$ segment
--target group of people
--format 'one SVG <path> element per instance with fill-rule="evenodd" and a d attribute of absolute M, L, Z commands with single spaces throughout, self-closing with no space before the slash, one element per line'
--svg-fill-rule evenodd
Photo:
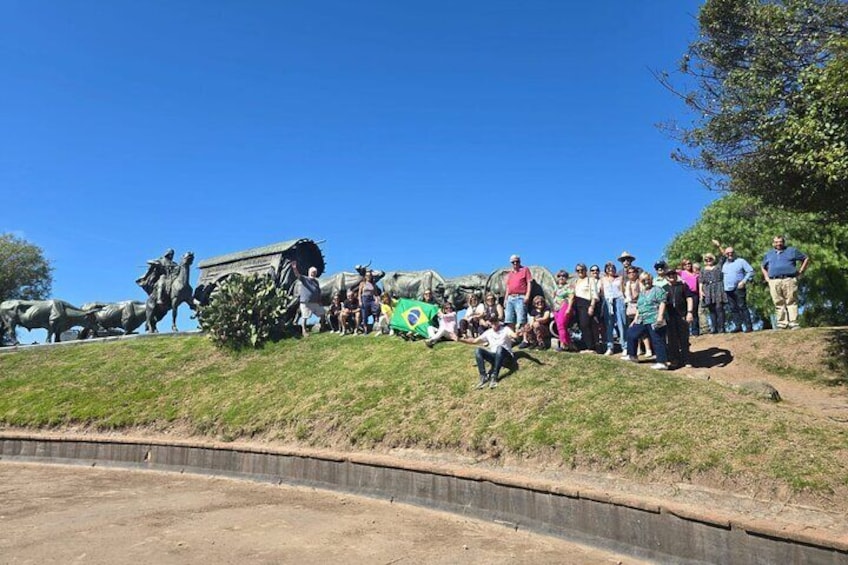
<path fill-rule="evenodd" d="M 461 320 L 449 301 L 442 304 L 435 324 L 428 328 L 427 346 L 432 347 L 441 339 L 486 345 L 475 352 L 481 387 L 496 387 L 502 367 L 516 364 L 513 347 L 549 349 L 554 334 L 557 338 L 556 351 L 578 351 L 613 355 L 620 351 L 622 360 L 638 361 L 639 350 L 657 371 L 689 366 L 689 338 L 709 329 L 713 333 L 725 332 L 725 307 L 729 310 L 735 331 L 750 332 L 754 329 L 747 303 L 747 287 L 754 277 L 754 268 L 732 248 L 712 240 L 720 254 L 703 254 L 703 266 L 686 258 L 675 268 L 660 260 L 654 264 L 654 274 L 635 266 L 635 257 L 627 251 L 620 253 L 617 266 L 612 260 L 603 266 L 576 264 L 573 277 L 564 269 L 556 273 L 551 305 L 542 293 L 534 293 L 533 275 L 516 254 L 510 257 L 511 269 L 505 274 L 502 305 L 494 293 L 487 291 L 482 300 L 475 294 L 469 294 L 465 313 Z M 381 295 L 368 272 L 356 290 L 350 290 L 345 297 L 335 295 L 326 310 L 320 303 L 320 289 L 312 272 L 313 283 L 301 279 L 301 316 L 304 332 L 309 315 L 323 316 L 332 331 L 340 333 L 393 333 L 390 323 L 394 302 L 387 292 Z M 777 312 L 777 328 L 798 328 L 797 279 L 808 267 L 809 257 L 786 244 L 785 236 L 774 236 L 772 248 L 761 261 L 761 271 L 769 286 Z M 424 302 L 435 303 L 431 289 L 425 289 L 422 298 Z M 579 340 L 572 339 L 571 327 L 579 328 Z"/>

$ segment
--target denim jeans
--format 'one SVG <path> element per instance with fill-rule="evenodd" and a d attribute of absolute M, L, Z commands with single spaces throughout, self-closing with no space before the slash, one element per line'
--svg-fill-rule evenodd
<path fill-rule="evenodd" d="M 619 341 L 622 351 L 626 351 L 626 342 L 625 327 L 626 323 L 625 314 L 625 304 L 623 296 L 609 300 L 604 300 L 604 307 L 603 314 L 606 331 L 606 343 L 608 349 L 613 349 L 614 341 L 614 330 L 618 328 Z"/>
<path fill-rule="evenodd" d="M 656 359 L 658 363 L 667 363 L 666 334 L 666 326 L 656 329 L 650 324 L 636 324 L 629 327 L 627 331 L 627 354 L 632 357 L 636 357 L 638 341 L 646 332 L 649 336 Z"/>
<path fill-rule="evenodd" d="M 747 303 L 747 290 L 744 288 L 725 291 L 730 309 L 732 319 L 735 325 L 734 331 L 752 331 L 752 321 L 749 309 Z"/>
<path fill-rule="evenodd" d="M 505 307 L 505 323 L 523 325 L 527 323 L 527 313 L 523 295 L 509 295 L 506 300 Z"/>
<path fill-rule="evenodd" d="M 486 369 L 486 361 L 492 365 L 491 374 L 491 379 L 497 381 L 499 377 L 499 373 L 507 357 L 512 357 L 512 354 L 503 347 L 499 347 L 495 354 L 486 349 L 482 348 L 477 348 L 475 354 L 475 358 L 479 374 L 482 380 L 486 380 L 488 373 Z"/>
<path fill-rule="evenodd" d="M 369 327 L 368 323 L 369 315 L 373 315 L 375 321 L 377 320 L 380 312 L 379 304 L 373 295 L 363 295 L 361 306 L 361 323 L 365 332 L 367 333 Z"/>

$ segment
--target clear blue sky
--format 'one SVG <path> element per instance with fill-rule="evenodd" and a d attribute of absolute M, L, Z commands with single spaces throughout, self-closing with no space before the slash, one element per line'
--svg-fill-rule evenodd
<path fill-rule="evenodd" d="M 643 266 L 654 262 L 674 235 L 690 226 L 715 195 L 702 188 L 695 175 L 669 160 L 674 144 L 655 124 L 685 115 L 682 104 L 655 81 L 649 69 L 673 69 L 688 43 L 696 37 L 699 2 L 691 0 L 576 2 L 550 1 L 421 2 L 351 1 L 74 1 L 0 0 L 0 232 L 12 232 L 42 247 L 54 266 L 54 296 L 75 303 L 145 298 L 133 280 L 142 274 L 145 260 L 157 257 L 168 247 L 203 258 L 300 237 L 322 240 L 329 273 L 369 261 L 382 270 L 435 269 L 447 277 L 496 269 L 518 252 L 526 263 L 571 270 L 576 262 L 601 263 L 629 249 Z"/>

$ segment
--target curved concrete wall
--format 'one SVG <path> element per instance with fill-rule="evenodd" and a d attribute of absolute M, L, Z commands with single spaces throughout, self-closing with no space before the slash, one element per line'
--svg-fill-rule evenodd
<path fill-rule="evenodd" d="M 266 482 L 306 485 L 424 506 L 503 523 L 641 557 L 679 563 L 795 563 L 836 565 L 848 563 L 848 540 L 834 540 L 753 521 L 742 522 L 706 512 L 697 513 L 670 505 L 532 481 L 511 481 L 482 471 L 449 468 L 365 455 L 336 456 L 297 450 L 268 450 L 201 443 L 80 438 L 0 433 L 0 459 L 35 462 L 109 466 L 220 475 Z"/>

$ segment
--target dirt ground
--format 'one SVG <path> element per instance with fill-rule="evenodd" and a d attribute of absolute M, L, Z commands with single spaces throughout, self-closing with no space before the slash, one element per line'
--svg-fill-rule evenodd
<path fill-rule="evenodd" d="M 500 525 L 410 506 L 318 490 L 171 473 L 2 462 L 0 469 L 0 563 L 9 565 L 86 563 L 115 565 L 149 563 L 160 565 L 190 563 L 209 565 L 237 563 L 424 563 L 565 563 L 601 565 L 646 563 L 628 557 Z"/>
<path fill-rule="evenodd" d="M 834 421 L 848 423 L 848 390 L 843 386 L 814 386 L 799 380 L 766 371 L 751 359 L 772 359 L 779 362 L 790 357 L 792 366 L 806 366 L 811 370 L 817 370 L 826 355 L 824 343 L 809 343 L 807 348 L 786 350 L 779 340 L 771 339 L 773 332 L 765 331 L 748 334 L 725 334 L 700 336 L 691 340 L 691 348 L 696 360 L 693 369 L 682 369 L 677 372 L 699 378 L 708 378 L 718 383 L 733 386 L 752 381 L 762 381 L 768 383 L 779 391 L 782 401 L 779 406 L 783 409 L 802 411 L 815 417 L 826 418 Z"/>

